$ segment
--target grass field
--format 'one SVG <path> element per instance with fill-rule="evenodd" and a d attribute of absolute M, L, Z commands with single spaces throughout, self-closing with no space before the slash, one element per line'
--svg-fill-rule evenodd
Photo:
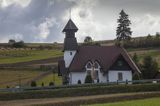
<path fill-rule="evenodd" d="M 156 48 L 151 48 L 149 49 L 136 49 L 128 50 L 130 55 L 133 56 L 134 54 L 135 53 L 136 53 L 140 62 L 142 63 L 144 57 L 148 55 L 152 57 L 158 62 L 159 66 L 160 69 L 160 49 Z"/>
<path fill-rule="evenodd" d="M 23 62 L 35 60 L 46 59 L 48 58 L 61 56 L 62 54 L 61 50 L 0 50 L 0 64 L 8 63 L 12 63 Z"/>
<path fill-rule="evenodd" d="M 28 82 L 26 81 L 29 81 L 36 77 L 42 73 L 41 71 L 27 70 L 20 71 L 12 70 L 0 70 L 0 88 L 6 88 L 6 86 L 12 87 L 16 87 L 14 86 L 19 85 L 20 81 L 21 78 L 21 84 L 24 84 Z"/>
<path fill-rule="evenodd" d="M 151 99 L 137 100 L 127 101 L 112 103 L 100 104 L 90 105 L 87 106 L 160 106 L 160 98 L 151 98 Z"/>
<path fill-rule="evenodd" d="M 58 76 L 58 74 L 50 74 L 41 79 L 37 81 L 38 86 L 41 86 L 43 81 L 44 85 L 44 86 L 48 86 L 50 82 L 54 82 L 55 85 L 62 85 L 62 81 L 61 77 Z"/>
<path fill-rule="evenodd" d="M 22 85 L 25 86 L 30 86 L 30 83 L 26 83 L 29 82 L 33 79 L 44 73 L 43 71 L 31 70 L 17 70 L 19 71 L 15 70 L 0 70 L 0 88 L 6 88 L 7 86 L 11 87 L 15 87 L 15 86 L 19 85 L 20 81 Z M 62 84 L 62 80 L 61 77 L 60 77 L 56 74 L 49 73 L 49 74 L 43 77 L 36 81 L 37 85 L 37 86 L 41 86 L 43 81 L 44 85 L 45 86 L 49 86 L 49 85 L 50 82 L 54 82 L 56 86 L 57 85 L 61 85 Z"/>

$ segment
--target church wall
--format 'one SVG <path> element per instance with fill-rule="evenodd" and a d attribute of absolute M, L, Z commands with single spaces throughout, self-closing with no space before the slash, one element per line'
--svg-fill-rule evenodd
<path fill-rule="evenodd" d="M 65 67 L 68 68 L 73 59 L 74 55 L 75 57 L 76 51 L 64 51 L 64 55 Z"/>
<path fill-rule="evenodd" d="M 85 79 L 87 74 L 86 72 L 70 72 L 69 76 L 70 78 L 70 84 L 78 84 L 78 80 L 82 81 L 81 82 L 81 84 L 84 84 L 85 83 Z M 100 72 L 99 75 L 99 83 L 106 83 L 107 81 L 107 75 L 105 74 L 104 76 L 103 73 Z"/>
<path fill-rule="evenodd" d="M 107 81 L 107 75 L 105 73 L 103 76 L 103 73 L 99 72 L 99 83 L 106 83 Z"/>
<path fill-rule="evenodd" d="M 87 74 L 86 72 L 72 72 L 69 74 L 70 80 L 70 84 L 78 84 L 78 80 L 82 81 L 81 82 L 81 84 L 84 84 L 85 83 L 85 79 Z"/>
<path fill-rule="evenodd" d="M 132 71 L 128 70 L 129 71 L 124 70 L 126 71 L 122 71 L 111 70 L 107 72 L 109 73 L 108 74 L 109 80 L 108 78 L 109 82 L 114 82 L 118 80 L 118 73 L 122 73 L 123 77 L 123 80 L 121 81 L 127 81 L 125 80 L 132 81 Z"/>

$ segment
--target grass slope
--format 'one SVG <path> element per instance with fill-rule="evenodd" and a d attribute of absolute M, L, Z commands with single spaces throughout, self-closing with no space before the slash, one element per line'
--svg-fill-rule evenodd
<path fill-rule="evenodd" d="M 30 86 L 30 83 L 27 83 L 34 79 L 40 75 L 44 74 L 44 72 L 42 71 L 33 70 L 29 70 L 25 69 L 25 70 L 0 70 L 0 88 L 6 88 L 7 86 L 11 87 L 15 87 L 15 86 L 19 85 L 21 79 L 21 84 L 24 86 Z M 54 74 L 50 73 L 49 74 L 45 76 L 40 78 L 40 79 L 36 81 L 37 85 L 37 86 L 41 86 L 43 81 L 44 85 L 45 86 L 49 86 L 50 81 L 51 82 L 54 82 L 56 86 L 57 85 L 61 85 L 62 84 L 62 80 L 61 77 L 58 76 L 58 74 Z"/>
<path fill-rule="evenodd" d="M 148 55 L 152 57 L 158 62 L 159 66 L 160 69 L 160 48 L 150 48 L 146 49 L 143 48 L 139 49 L 129 49 L 128 51 L 131 56 L 135 55 L 133 54 L 136 53 L 140 62 L 142 63 L 144 57 Z"/>
<path fill-rule="evenodd" d="M 26 82 L 31 80 L 42 73 L 41 71 L 27 70 L 20 71 L 12 70 L 0 70 L 0 88 L 6 88 L 6 86 L 12 87 L 16 87 L 14 86 L 19 85 L 20 80 L 18 79 L 21 79 L 21 83 L 22 85 L 26 83 Z"/>
<path fill-rule="evenodd" d="M 52 74 L 54 73 L 50 74 L 37 81 L 38 86 L 41 86 L 43 81 L 44 85 L 45 86 L 49 86 L 49 84 L 50 82 L 54 82 L 55 85 L 62 85 L 62 81 L 61 77 L 58 76 L 58 74 Z"/>
<path fill-rule="evenodd" d="M 62 54 L 61 50 L 0 50 L 0 64 L 13 63 L 21 62 L 25 62 L 34 60 L 38 60 L 50 58 L 55 57 L 61 56 Z"/>
<path fill-rule="evenodd" d="M 99 104 L 91 105 L 87 105 L 90 106 L 160 106 L 160 98 L 151 98 L 151 99 L 137 100 L 128 101 L 113 103 Z"/>

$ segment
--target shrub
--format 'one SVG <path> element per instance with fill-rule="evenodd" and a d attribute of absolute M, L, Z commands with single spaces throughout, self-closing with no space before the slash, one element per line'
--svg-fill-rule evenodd
<path fill-rule="evenodd" d="M 133 76 L 133 80 L 140 80 L 140 75 L 136 74 Z"/>
<path fill-rule="evenodd" d="M 78 80 L 78 84 L 81 84 L 81 80 Z"/>
<path fill-rule="evenodd" d="M 43 81 L 41 85 L 43 88 L 44 84 Z"/>
<path fill-rule="evenodd" d="M 31 87 L 36 87 L 37 85 L 35 81 L 32 81 L 31 83 Z"/>
<path fill-rule="evenodd" d="M 26 89 L 22 90 L 25 92 L 12 92 L 0 93 L 0 100 L 7 100 L 24 99 L 28 99 L 45 98 L 49 98 L 66 97 L 70 97 L 92 95 L 110 94 L 117 93 L 121 93 L 138 92 L 147 92 L 156 91 L 160 91 L 160 84 L 144 84 L 126 85 L 112 85 L 108 86 L 106 83 L 106 85 L 100 84 L 90 84 L 86 87 L 80 86 L 76 88 L 72 88 L 66 87 L 68 88 L 51 89 L 40 89 L 36 90 L 32 89 Z"/>
<path fill-rule="evenodd" d="M 50 86 L 54 86 L 54 82 L 50 82 L 49 85 Z"/>
<path fill-rule="evenodd" d="M 85 83 L 92 83 L 93 81 L 91 77 L 91 75 L 87 75 L 85 79 Z"/>

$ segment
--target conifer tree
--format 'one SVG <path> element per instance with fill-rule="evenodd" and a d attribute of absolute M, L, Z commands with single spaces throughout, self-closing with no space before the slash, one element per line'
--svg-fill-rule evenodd
<path fill-rule="evenodd" d="M 154 77 L 157 73 L 159 71 L 158 64 L 151 56 L 145 56 L 143 61 L 142 70 L 141 68 L 142 76 L 144 79 L 153 79 Z"/>
<path fill-rule="evenodd" d="M 119 18 L 117 21 L 118 22 L 118 26 L 116 32 L 117 40 L 120 44 L 121 41 L 129 41 L 131 38 L 132 32 L 130 26 L 131 22 L 130 22 L 128 14 L 125 13 L 124 10 L 121 10 Z"/>

